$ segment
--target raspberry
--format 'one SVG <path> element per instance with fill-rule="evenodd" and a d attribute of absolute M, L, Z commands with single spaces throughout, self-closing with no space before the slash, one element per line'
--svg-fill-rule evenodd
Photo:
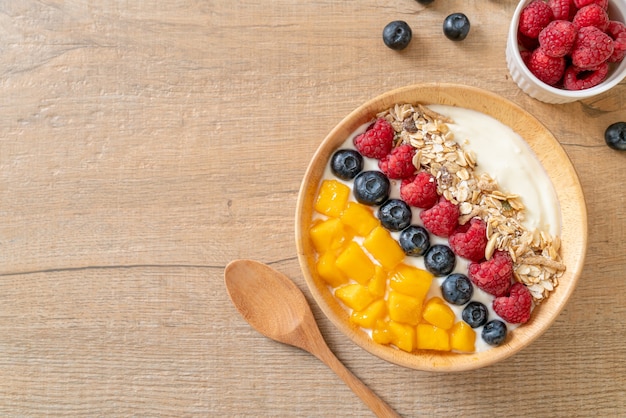
<path fill-rule="evenodd" d="M 543 48 L 540 47 L 534 50 L 528 62 L 528 68 L 538 79 L 547 84 L 552 85 L 557 84 L 564 74 L 566 63 L 564 57 L 553 57 L 546 54 Z"/>
<path fill-rule="evenodd" d="M 537 38 L 542 29 L 548 25 L 550 21 L 552 21 L 554 17 L 552 10 L 549 5 L 541 0 L 534 0 L 521 11 L 519 22 L 519 31 L 526 36 L 533 38 Z"/>
<path fill-rule="evenodd" d="M 513 275 L 513 263 L 510 255 L 506 252 L 500 250 L 496 250 L 491 259 L 480 263 L 472 262 L 468 268 L 469 279 L 477 286 L 484 291 L 497 297 L 504 296 L 508 293 Z"/>
<path fill-rule="evenodd" d="M 608 74 L 609 66 L 607 62 L 604 62 L 594 69 L 592 70 L 584 70 L 572 65 L 567 68 L 564 77 L 564 88 L 568 90 L 580 90 L 593 87 L 599 84 L 605 80 Z"/>
<path fill-rule="evenodd" d="M 613 40 L 614 49 L 613 54 L 609 57 L 608 62 L 614 63 L 618 63 L 622 61 L 626 55 L 626 26 L 620 22 L 616 21 L 610 21 L 607 29 L 607 33 Z"/>
<path fill-rule="evenodd" d="M 493 309 L 501 318 L 510 323 L 526 323 L 531 317 L 532 297 L 527 287 L 521 283 L 514 283 L 511 287 L 509 296 L 497 297 L 493 302 Z"/>
<path fill-rule="evenodd" d="M 390 179 L 403 179 L 412 176 L 415 172 L 415 167 L 412 162 L 415 151 L 414 147 L 408 144 L 404 144 L 395 148 L 387 155 L 380 160 L 378 165 L 381 171 Z"/>
<path fill-rule="evenodd" d="M 429 209 L 425 210 L 420 213 L 420 218 L 423 223 L 425 228 L 433 234 L 442 237 L 448 237 L 455 229 L 458 224 L 458 218 L 460 214 L 458 206 L 441 197 L 439 202 Z"/>
<path fill-rule="evenodd" d="M 613 41 L 610 36 L 594 26 L 582 27 L 578 32 L 577 37 L 571 56 L 572 60 L 572 64 L 582 69 L 592 69 L 607 60 L 612 54 L 614 50 Z"/>
<path fill-rule="evenodd" d="M 460 256 L 476 262 L 481 261 L 485 255 L 485 249 L 487 244 L 486 225 L 482 219 L 478 218 L 472 218 L 468 224 L 458 226 L 449 238 L 449 242 L 450 246 L 455 253 Z"/>
<path fill-rule="evenodd" d="M 563 57 L 570 52 L 576 39 L 577 30 L 571 22 L 563 20 L 557 20 L 550 22 L 540 33 L 538 39 L 540 44 L 546 55 L 553 57 Z"/>
<path fill-rule="evenodd" d="M 403 180 L 400 187 L 400 196 L 405 202 L 411 206 L 426 209 L 430 208 L 438 201 L 437 186 L 436 178 L 427 172 L 423 171 L 414 176 Z"/>
<path fill-rule="evenodd" d="M 591 4 L 578 10 L 572 21 L 577 30 L 583 27 L 594 26 L 603 31 L 607 29 L 609 22 L 609 18 L 606 11 L 600 6 L 596 4 Z"/>
<path fill-rule="evenodd" d="M 394 130 L 390 123 L 384 119 L 380 118 L 370 125 L 365 132 L 355 137 L 354 142 L 355 147 L 363 156 L 371 158 L 382 158 L 388 154 L 391 150 L 393 145 Z"/>
<path fill-rule="evenodd" d="M 548 0 L 548 4 L 552 10 L 555 20 L 571 20 L 571 13 L 576 10 L 572 0 Z"/>
<path fill-rule="evenodd" d="M 608 8 L 608 4 L 609 0 L 573 0 L 574 6 L 578 9 L 579 9 L 591 4 L 596 4 L 600 6 L 605 10 L 609 9 Z"/>

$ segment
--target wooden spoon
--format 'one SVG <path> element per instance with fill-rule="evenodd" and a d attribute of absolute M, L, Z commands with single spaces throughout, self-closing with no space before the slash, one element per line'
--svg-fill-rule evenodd
<path fill-rule="evenodd" d="M 323 338 L 310 308 L 302 292 L 288 277 L 266 265 L 252 260 L 235 260 L 228 264 L 224 272 L 226 288 L 234 305 L 248 323 L 260 333 L 271 339 L 300 348 L 314 355 L 332 369 L 378 417 L 400 417 L 397 413 L 345 367 L 336 357 L 328 347 Z"/>

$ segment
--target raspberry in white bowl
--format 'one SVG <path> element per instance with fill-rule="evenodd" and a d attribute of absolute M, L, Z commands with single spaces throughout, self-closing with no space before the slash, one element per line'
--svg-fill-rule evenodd
<path fill-rule="evenodd" d="M 626 52 L 626 2 L 611 0 L 526 0 L 520 2 L 514 14 L 509 31 L 506 53 L 509 70 L 514 80 L 520 88 L 532 97 L 550 103 L 565 103 L 594 96 L 607 91 L 621 81 L 626 75 L 626 63 L 624 59 Z"/>

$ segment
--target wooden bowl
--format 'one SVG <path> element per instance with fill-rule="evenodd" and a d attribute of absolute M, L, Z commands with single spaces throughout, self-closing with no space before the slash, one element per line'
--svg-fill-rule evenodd
<path fill-rule="evenodd" d="M 338 124 L 323 141 L 314 155 L 304 177 L 298 197 L 296 213 L 296 239 L 299 261 L 307 284 L 314 298 L 324 313 L 338 329 L 354 342 L 372 354 L 397 365 L 425 371 L 458 371 L 474 369 L 490 365 L 509 357 L 531 343 L 549 328 L 563 308 L 573 291 L 583 268 L 587 241 L 587 213 L 583 194 L 576 172 L 564 150 L 552 134 L 534 117 L 518 106 L 495 94 L 476 88 L 461 85 L 433 83 L 409 86 L 385 93 L 361 105 Z M 511 332 L 503 345 L 482 352 L 466 354 L 425 351 L 410 353 L 373 342 L 363 330 L 350 322 L 348 313 L 335 298 L 325 283 L 317 274 L 315 267 L 315 252 L 308 234 L 313 212 L 314 199 L 322 176 L 331 155 L 358 127 L 372 120 L 376 114 L 398 103 L 417 103 L 429 104 L 445 104 L 475 110 L 491 116 L 511 128 L 524 138 L 540 160 L 554 186 L 560 205 L 562 221 L 561 238 L 562 242 L 561 255 L 567 269 L 555 290 L 534 311 L 530 321 Z"/>

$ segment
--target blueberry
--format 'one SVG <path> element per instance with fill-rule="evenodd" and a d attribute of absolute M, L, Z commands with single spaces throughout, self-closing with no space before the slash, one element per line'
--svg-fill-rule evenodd
<path fill-rule="evenodd" d="M 451 40 L 456 41 L 461 41 L 465 39 L 468 34 L 470 30 L 470 24 L 469 20 L 465 14 L 461 13 L 453 13 L 446 17 L 443 23 L 443 32 L 446 37 Z"/>
<path fill-rule="evenodd" d="M 433 2 L 435 0 L 415 0 L 419 3 L 425 5 L 427 5 Z"/>
<path fill-rule="evenodd" d="M 430 239 L 428 231 L 424 227 L 413 225 L 411 225 L 401 231 L 399 238 L 399 242 L 406 255 L 411 256 L 423 256 L 430 246 Z"/>
<path fill-rule="evenodd" d="M 457 305 L 463 305 L 470 301 L 473 294 L 473 286 L 467 275 L 456 273 L 448 276 L 441 285 L 442 296 L 449 303 Z"/>
<path fill-rule="evenodd" d="M 438 244 L 430 247 L 427 251 L 424 257 L 424 263 L 427 270 L 436 276 L 445 276 L 451 273 L 454 269 L 456 261 L 455 255 L 451 249 L 447 246 Z"/>
<path fill-rule="evenodd" d="M 488 344 L 493 346 L 497 346 L 503 343 L 506 338 L 507 333 L 507 329 L 506 324 L 499 320 L 492 320 L 485 325 L 482 331 L 482 337 L 484 341 Z"/>
<path fill-rule="evenodd" d="M 402 200 L 398 199 L 388 199 L 379 209 L 377 215 L 383 226 L 390 231 L 399 231 L 410 225 L 412 214 L 409 205 Z"/>
<path fill-rule="evenodd" d="M 395 50 L 401 50 L 407 47 L 412 37 L 412 30 L 406 22 L 398 20 L 399 21 L 393 21 L 387 24 L 383 30 L 383 40 L 386 46 Z"/>
<path fill-rule="evenodd" d="M 617 122 L 610 125 L 605 131 L 604 137 L 607 145 L 611 148 L 617 150 L 626 150 L 626 122 Z"/>
<path fill-rule="evenodd" d="M 388 178 L 380 171 L 363 171 L 356 176 L 354 180 L 354 185 L 353 192 L 355 197 L 358 202 L 368 205 L 380 205 L 388 199 L 390 191 L 390 183 Z"/>
<path fill-rule="evenodd" d="M 355 150 L 347 149 L 342 149 L 335 152 L 331 158 L 331 162 L 330 167 L 333 174 L 338 177 L 344 180 L 352 180 L 363 168 L 363 158 L 361 154 Z"/>
<path fill-rule="evenodd" d="M 462 312 L 462 319 L 469 325 L 473 328 L 476 328 L 486 323 L 488 316 L 488 312 L 487 307 L 483 304 L 476 301 L 472 301 L 466 306 Z"/>

